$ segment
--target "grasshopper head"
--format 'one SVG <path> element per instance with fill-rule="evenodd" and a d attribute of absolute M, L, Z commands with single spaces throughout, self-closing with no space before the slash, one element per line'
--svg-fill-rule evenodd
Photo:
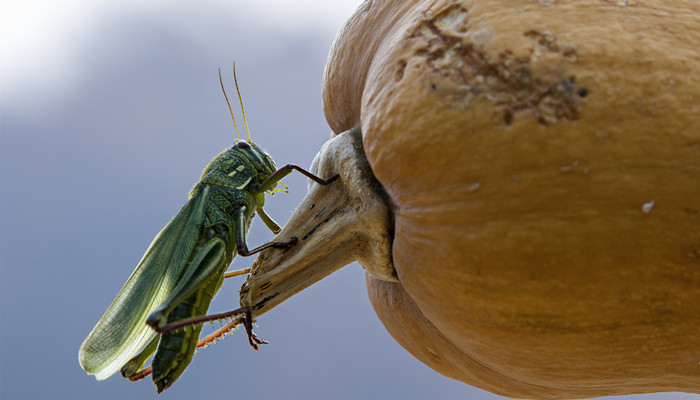
<path fill-rule="evenodd" d="M 245 189 L 252 180 L 258 187 L 276 171 L 275 163 L 265 150 L 251 142 L 238 139 L 231 148 L 224 151 L 214 158 L 205 169 L 200 180 L 191 191 L 190 196 L 195 195 L 202 183 L 212 184 L 230 188 L 241 189 Z M 244 167 L 240 164 L 242 159 L 246 160 L 248 165 L 254 167 L 255 171 L 252 175 L 250 171 L 242 174 L 237 172 L 242 172 Z M 275 188 L 273 187 L 266 190 Z"/>
<path fill-rule="evenodd" d="M 250 160 L 253 165 L 255 166 L 258 176 L 266 178 L 276 171 L 276 166 L 270 155 L 263 149 L 259 146 L 251 142 L 239 139 L 234 141 L 233 148 Z"/>

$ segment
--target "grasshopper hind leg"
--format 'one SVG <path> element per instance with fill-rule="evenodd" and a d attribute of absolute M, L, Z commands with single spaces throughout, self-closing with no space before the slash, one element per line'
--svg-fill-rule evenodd
<path fill-rule="evenodd" d="M 254 334 L 253 329 L 253 324 L 252 315 L 250 309 L 245 308 L 245 317 L 243 323 L 246 333 L 248 337 L 249 343 L 254 350 L 259 350 L 257 345 L 262 344 L 270 344 L 267 341 L 260 339 Z"/>
<path fill-rule="evenodd" d="M 229 331 L 239 324 L 243 325 L 249 340 L 249 343 L 254 350 L 258 350 L 258 344 L 268 344 L 268 342 L 257 337 L 253 331 L 253 323 L 252 312 L 248 307 L 243 307 L 238 309 L 223 313 L 209 315 L 189 318 L 177 321 L 166 325 L 159 329 L 160 334 L 175 331 L 190 326 L 201 324 L 205 322 L 227 320 L 234 318 L 233 322 L 227 326 Z"/>

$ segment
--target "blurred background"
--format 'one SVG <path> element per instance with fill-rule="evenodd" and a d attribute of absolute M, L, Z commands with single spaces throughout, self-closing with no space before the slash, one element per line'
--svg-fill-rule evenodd
<path fill-rule="evenodd" d="M 78 398 L 94 399 L 156 398 L 150 378 L 133 384 L 116 375 L 100 383 L 80 370 L 77 359 L 78 347 L 118 292 L 156 233 L 176 214 L 209 160 L 231 144 L 235 134 L 219 84 L 217 70 L 221 66 L 230 97 L 236 95 L 230 68 L 234 59 L 253 140 L 267 150 L 279 165 L 292 162 L 307 167 L 330 133 L 321 108 L 321 80 L 327 54 L 338 28 L 359 4 L 360 0 L 156 1 L 34 1 L 0 2 L 0 399 Z M 241 331 L 197 354 L 186 372 L 162 397 L 172 399 L 206 398 L 369 399 L 497 399 L 501 398 L 441 376 L 414 359 L 390 337 L 374 314 L 365 292 L 364 273 L 360 266 L 352 263 L 258 319 L 257 334 L 271 343 L 254 353 Z M 269 199 L 265 209 L 283 224 L 306 192 L 305 180 L 297 173 L 285 179 L 292 192 Z M 210 308 L 210 313 L 235 309 L 242 279 L 227 281 Z M 247 242 L 254 246 L 273 238 L 257 218 Z M 700 399 L 696 394 L 659 394 L 625 397 L 631 400 Z M 237 257 L 231 269 L 249 266 L 253 258 Z"/>

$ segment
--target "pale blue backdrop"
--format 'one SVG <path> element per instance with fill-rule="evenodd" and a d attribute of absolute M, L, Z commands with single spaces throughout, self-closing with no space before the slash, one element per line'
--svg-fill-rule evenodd
<path fill-rule="evenodd" d="M 307 166 L 329 133 L 321 108 L 321 78 L 327 54 L 337 29 L 360 1 L 274 1 L 152 2 L 72 1 L 2 2 L 2 58 L 0 74 L 0 399 L 145 399 L 157 397 L 150 380 L 130 384 L 117 375 L 101 383 L 81 371 L 76 358 L 79 345 L 113 299 L 155 234 L 178 211 L 207 161 L 232 143 L 233 129 L 218 83 L 217 67 L 223 67 L 230 93 L 234 92 L 228 66 L 236 58 L 238 76 L 254 141 L 270 151 L 279 164 L 292 162 Z M 254 353 L 240 332 L 198 354 L 186 372 L 161 398 L 178 399 L 276 399 L 495 399 L 499 397 L 446 378 L 425 367 L 393 341 L 375 315 L 365 293 L 363 269 L 353 263 L 260 318 L 257 333 L 272 343 Z M 299 175 L 285 179 L 293 193 L 268 199 L 268 213 L 283 223 L 305 193 L 306 184 Z M 220 312 L 236 307 L 240 279 L 226 284 L 209 310 Z M 256 245 L 270 239 L 272 235 L 257 220 L 248 242 Z M 700 399 L 695 395 L 662 394 L 628 397 L 635 400 Z M 245 267 L 253 260 L 238 257 L 233 267 Z"/>

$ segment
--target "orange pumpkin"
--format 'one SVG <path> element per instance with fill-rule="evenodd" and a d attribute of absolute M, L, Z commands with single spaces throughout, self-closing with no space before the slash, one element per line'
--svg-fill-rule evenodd
<path fill-rule="evenodd" d="M 241 293 L 243 303 L 263 313 L 285 298 L 270 299 L 269 292 L 292 294 L 356 258 L 368 269 L 367 286 L 372 305 L 392 336 L 418 359 L 444 375 L 505 396 L 535 398 L 575 398 L 663 391 L 700 392 L 700 2 L 671 0 L 460 0 L 366 1 L 340 31 L 328 60 L 323 87 L 324 109 L 329 125 L 337 134 L 354 128 L 362 143 L 354 147 L 360 162 L 331 147 L 336 161 L 325 167 L 323 151 L 317 168 L 365 171 L 355 177 L 341 174 L 343 190 L 356 195 L 338 197 L 321 210 L 315 208 L 331 188 L 301 205 L 281 234 L 310 233 L 324 240 L 284 255 L 263 253 Z M 340 230 L 345 244 L 325 253 L 311 253 L 328 242 Z M 382 223 L 351 223 L 371 213 Z M 303 265 L 285 275 L 284 261 Z M 346 197 L 357 204 L 337 213 Z M 365 197 L 385 206 L 366 206 Z M 338 213 L 347 219 L 334 226 Z"/>

